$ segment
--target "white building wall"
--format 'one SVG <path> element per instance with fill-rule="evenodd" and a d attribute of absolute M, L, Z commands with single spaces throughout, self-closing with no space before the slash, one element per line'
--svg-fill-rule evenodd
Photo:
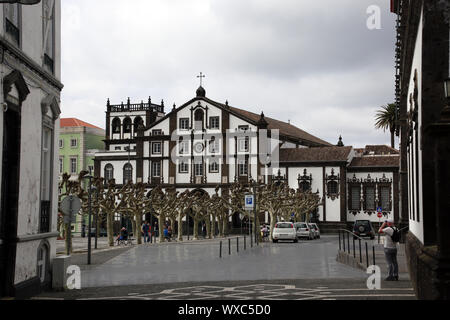
<path fill-rule="evenodd" d="M 409 229 L 423 244 L 424 240 L 423 219 L 423 189 L 422 182 L 422 153 L 419 146 L 419 152 L 418 157 L 414 157 L 412 161 L 408 153 L 408 168 L 409 184 L 408 182 L 409 198 L 408 196 L 410 217 L 409 224 Z M 411 72 L 411 77 L 409 87 L 408 98 L 412 94 L 414 94 L 414 71 L 417 70 L 418 76 L 418 107 L 419 111 L 418 114 L 419 128 L 422 128 L 422 85 L 421 81 L 422 77 L 422 41 L 423 19 L 423 13 L 422 11 L 418 29 Z M 415 140 L 415 135 L 413 135 L 413 143 L 410 150 L 416 150 L 416 144 L 421 141 L 421 130 L 418 131 L 418 141 Z M 419 196 L 419 207 L 417 207 L 416 202 L 411 199 L 416 199 L 417 195 L 416 188 L 419 188 L 418 192 Z M 418 160 L 419 176 L 416 175 L 415 164 L 417 158 Z M 411 214 L 413 208 L 416 214 L 415 219 L 412 219 Z M 418 222 L 417 215 L 420 217 L 420 222 Z M 414 184 L 411 183 L 411 179 L 414 179 Z"/>

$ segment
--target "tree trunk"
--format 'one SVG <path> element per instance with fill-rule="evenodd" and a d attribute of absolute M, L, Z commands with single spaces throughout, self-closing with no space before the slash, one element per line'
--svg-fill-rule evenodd
<path fill-rule="evenodd" d="M 136 239 L 137 235 L 137 227 L 136 220 L 134 216 L 131 217 L 132 227 L 133 237 L 135 237 Z"/>
<path fill-rule="evenodd" d="M 273 240 L 273 230 L 276 223 L 276 217 L 274 213 L 275 212 L 269 211 L 270 219 L 270 239 Z"/>
<path fill-rule="evenodd" d="M 177 217 L 178 227 L 178 241 L 183 241 L 183 237 L 182 220 L 183 216 L 180 212 Z"/>
<path fill-rule="evenodd" d="M 193 239 L 194 240 L 199 240 L 198 235 L 198 226 L 199 220 L 195 215 L 194 218 L 194 227 L 193 234 L 194 232 Z"/>
<path fill-rule="evenodd" d="M 165 217 L 161 214 L 159 214 L 158 219 L 159 235 L 159 239 L 160 243 L 164 242 L 164 229 Z"/>
<path fill-rule="evenodd" d="M 205 217 L 206 231 L 206 238 L 210 239 L 212 238 L 211 235 L 211 222 L 210 215 L 207 215 L 206 219 Z"/>
<path fill-rule="evenodd" d="M 137 239 L 137 244 L 142 244 L 142 234 L 141 230 L 142 222 L 142 214 L 139 212 L 138 212 L 135 217 L 135 222 L 137 229 L 137 233 L 136 237 Z"/>
<path fill-rule="evenodd" d="M 221 225 L 222 232 L 222 236 L 224 237 L 228 235 L 228 218 L 226 215 L 222 220 L 222 227 Z"/>
<path fill-rule="evenodd" d="M 395 148 L 395 133 L 393 130 L 391 133 L 391 147 L 394 148 Z"/>
<path fill-rule="evenodd" d="M 215 237 L 215 227 L 216 221 L 216 217 L 213 213 L 212 218 L 210 233 L 211 234 L 214 239 Z"/>
<path fill-rule="evenodd" d="M 114 213 L 112 212 L 107 212 L 107 232 L 108 236 L 109 246 L 112 247 L 114 246 L 114 236 L 113 223 Z"/>

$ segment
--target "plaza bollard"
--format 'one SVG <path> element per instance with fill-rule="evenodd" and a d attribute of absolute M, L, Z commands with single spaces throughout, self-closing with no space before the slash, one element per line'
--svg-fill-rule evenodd
<path fill-rule="evenodd" d="M 231 239 L 228 239 L 229 249 L 229 255 L 231 255 Z"/>
<path fill-rule="evenodd" d="M 360 261 L 361 265 L 362 263 L 362 254 L 361 243 L 361 239 L 359 239 L 359 247 Z"/>
<path fill-rule="evenodd" d="M 368 250 L 368 246 L 367 242 L 365 242 L 366 252 L 366 258 L 367 268 L 369 267 L 369 263 Z"/>
<path fill-rule="evenodd" d="M 375 256 L 375 246 L 371 247 L 373 248 L 373 265 L 376 265 Z"/>
<path fill-rule="evenodd" d="M 237 253 L 239 253 L 239 238 L 236 238 L 237 248 Z"/>
<path fill-rule="evenodd" d="M 343 242 L 342 240 L 343 245 L 343 249 L 344 253 L 346 252 L 345 241 L 345 232 L 343 232 L 343 240 L 342 238 Z"/>
<path fill-rule="evenodd" d="M 220 241 L 220 246 L 219 257 L 222 258 L 222 241 Z"/>
<path fill-rule="evenodd" d="M 342 231 L 338 230 L 339 242 L 339 251 L 343 251 L 341 249 L 341 232 Z"/>
<path fill-rule="evenodd" d="M 347 233 L 347 237 L 348 251 L 349 255 L 351 253 L 350 244 L 350 235 L 351 234 Z"/>
<path fill-rule="evenodd" d="M 353 250 L 354 258 L 356 258 L 355 243 L 355 237 L 353 237 Z"/>

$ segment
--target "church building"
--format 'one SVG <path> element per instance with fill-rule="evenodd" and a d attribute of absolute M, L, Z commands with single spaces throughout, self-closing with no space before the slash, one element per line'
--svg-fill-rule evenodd
<path fill-rule="evenodd" d="M 173 187 L 180 191 L 200 189 L 212 195 L 218 185 L 221 193 L 227 193 L 231 184 L 237 181 L 247 186 L 252 180 L 267 184 L 274 179 L 286 181 L 291 188 L 304 188 L 320 194 L 323 204 L 313 218 L 324 225 L 329 224 L 335 228 L 357 219 L 377 221 L 376 208 L 382 205 L 385 216 L 398 217 L 397 196 L 399 154 L 396 150 L 383 146 L 376 146 L 359 149 L 344 146 L 341 138 L 337 146 L 314 136 L 291 124 L 245 110 L 231 106 L 228 102 L 222 103 L 207 98 L 205 90 L 201 85 L 196 92 L 196 96 L 179 107 L 174 106 L 170 112 L 165 113 L 164 101 L 159 105 L 150 103 L 131 104 L 129 98 L 126 104 L 111 105 L 108 99 L 106 117 L 106 151 L 95 155 L 95 174 L 108 180 L 113 179 L 119 186 L 131 181 L 145 183 L 149 191 L 156 186 Z M 268 215 L 260 212 L 262 221 L 268 222 Z M 241 223 L 233 218 L 234 228 Z"/>

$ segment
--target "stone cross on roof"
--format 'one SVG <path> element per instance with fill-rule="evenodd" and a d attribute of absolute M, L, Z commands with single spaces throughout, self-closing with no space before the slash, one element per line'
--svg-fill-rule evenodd
<path fill-rule="evenodd" d="M 203 72 L 200 72 L 200 75 L 196 77 L 199 78 L 200 78 L 200 88 L 202 86 L 202 82 L 203 78 L 207 77 L 201 73 Z"/>

